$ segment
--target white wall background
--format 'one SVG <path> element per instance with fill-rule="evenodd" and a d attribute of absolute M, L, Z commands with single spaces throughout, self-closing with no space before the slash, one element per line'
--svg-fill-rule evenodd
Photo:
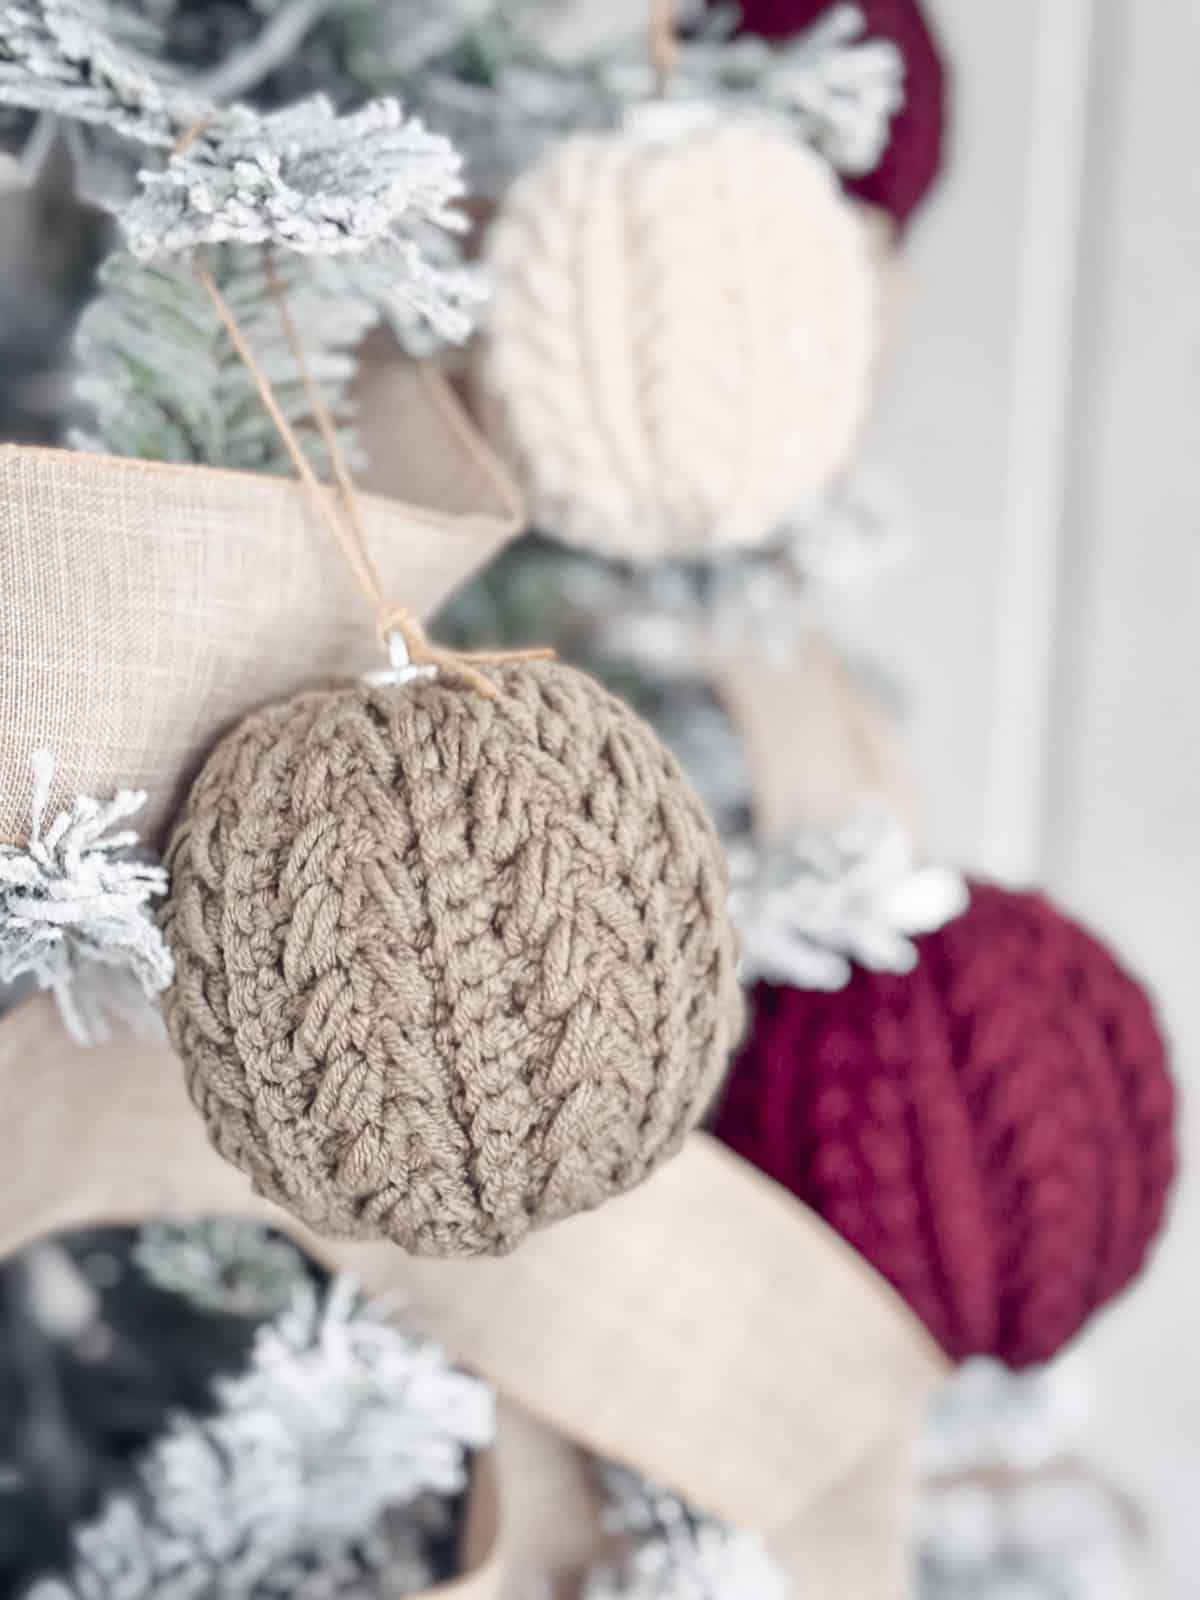
<path fill-rule="evenodd" d="M 878 643 L 910 681 L 921 769 L 929 776 L 933 836 L 945 852 L 998 877 L 1039 881 L 1113 939 L 1154 984 L 1173 1038 L 1185 1099 L 1185 1161 L 1200 1154 L 1200 629 L 1200 4 L 1190 0 L 943 0 L 931 6 L 958 77 L 953 170 L 911 235 L 908 304 L 868 454 L 904 488 L 921 546 L 920 558 L 878 603 Z M 1155 1522 L 1153 1596 L 1182 1600 L 1200 1590 L 1200 1184 L 1185 1176 L 1169 1235 L 1148 1279 L 1078 1350 L 1105 1399 L 1092 1447 L 1150 1508 Z"/>

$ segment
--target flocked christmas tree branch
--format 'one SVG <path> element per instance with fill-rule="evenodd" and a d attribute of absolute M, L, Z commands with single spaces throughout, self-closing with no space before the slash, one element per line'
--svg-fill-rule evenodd
<path fill-rule="evenodd" d="M 909 972 L 919 957 L 912 938 L 941 928 L 967 908 L 967 889 L 960 873 L 950 867 L 917 861 L 905 830 L 883 811 L 866 811 L 840 829 L 796 834 L 762 849 L 743 842 L 730 850 L 731 912 L 740 932 L 739 976 L 746 985 L 761 981 L 804 989 L 836 991 L 850 982 L 854 964 L 876 971 Z"/>
<path fill-rule="evenodd" d="M 342 0 L 294 0 L 267 15 L 256 37 L 228 36 L 211 68 L 192 80 L 192 89 L 215 100 L 263 87 L 263 77 L 279 64 L 278 37 L 297 42 L 313 63 L 310 76 L 326 84 L 341 104 L 352 104 L 371 94 L 399 94 L 465 150 L 476 192 L 496 192 L 556 138 L 587 127 L 609 127 L 654 87 L 655 69 L 646 51 L 647 0 L 445 0 L 382 0 L 378 5 Z M 676 0 L 672 10 L 684 28 L 672 54 L 671 91 L 676 97 L 698 97 L 736 114 L 775 115 L 846 173 L 860 176 L 878 163 L 904 96 L 904 60 L 892 40 L 869 35 L 858 6 L 834 3 L 813 27 L 789 40 L 774 43 L 738 33 L 739 9 L 733 4 L 707 8 L 688 0 Z M 167 20 L 180 5 L 160 0 L 155 15 Z M 220 42 L 221 24 L 214 17 L 212 34 Z"/>
<path fill-rule="evenodd" d="M 189 93 L 186 86 L 165 69 L 114 42 L 119 30 L 117 10 L 102 0 L 11 0 L 0 8 L 0 104 L 47 112 L 72 120 L 99 125 L 144 146 L 171 148 L 187 125 L 205 113 L 206 101 Z"/>
<path fill-rule="evenodd" d="M 447 338 L 464 339 L 472 326 L 463 304 L 471 283 L 426 262 L 410 230 L 421 225 L 454 230 L 460 223 L 453 204 L 464 194 L 460 160 L 449 141 L 404 117 L 396 100 L 377 100 L 348 115 L 338 116 L 329 102 L 319 96 L 279 112 L 263 115 L 243 106 L 200 120 L 195 136 L 179 144 L 161 170 L 140 173 L 142 191 L 119 215 L 132 254 L 144 260 L 188 251 L 202 244 L 268 244 L 305 255 L 354 258 L 373 269 L 381 299 L 396 297 L 430 320 Z"/>
<path fill-rule="evenodd" d="M 395 99 L 380 98 L 342 116 L 320 95 L 277 112 L 262 113 L 246 105 L 225 108 L 188 78 L 145 53 L 117 44 L 116 14 L 102 0 L 9 0 L 0 6 L 0 102 L 96 126 L 135 144 L 168 152 L 160 166 L 146 165 L 137 174 L 139 193 L 115 206 L 132 254 L 148 261 L 202 244 L 267 243 L 311 257 L 342 260 L 347 294 L 372 301 L 415 343 L 465 338 L 480 300 L 479 276 L 460 265 L 450 240 L 460 224 L 454 204 L 463 194 L 460 158 L 450 142 L 404 114 Z"/>
<path fill-rule="evenodd" d="M 792 1586 L 761 1540 L 694 1511 L 673 1494 L 663 1491 L 636 1473 L 617 1466 L 598 1464 L 597 1469 L 609 1502 L 605 1521 L 609 1531 L 626 1542 L 623 1554 L 590 1570 L 582 1587 L 582 1600 L 790 1600 Z"/>
<path fill-rule="evenodd" d="M 254 383 L 234 349 L 188 259 L 145 262 L 119 251 L 101 265 L 98 296 L 83 314 L 75 345 L 80 368 L 79 393 L 92 410 L 94 421 L 72 435 L 75 446 L 135 458 L 197 463 L 254 471 L 289 472 L 291 468 L 275 428 L 259 402 Z M 311 362 L 353 460 L 357 455 L 348 390 L 355 373 L 355 349 L 379 315 L 371 301 L 350 291 L 336 272 L 326 273 L 325 263 L 285 255 L 276 263 L 305 334 Z M 269 291 L 262 250 L 229 244 L 210 251 L 209 260 L 284 408 L 319 468 L 324 464 L 323 446 L 311 422 L 305 387 Z"/>
<path fill-rule="evenodd" d="M 109 1011 L 130 1012 L 129 994 L 102 981 L 108 974 L 122 974 L 150 1001 L 169 985 L 173 970 L 170 954 L 148 910 L 152 901 L 166 892 L 166 871 L 136 854 L 137 834 L 130 829 L 109 830 L 141 809 L 145 794 L 122 790 L 106 804 L 84 797 L 51 821 L 46 815 L 54 763 L 47 751 L 34 756 L 30 838 L 27 847 L 0 846 L 0 985 L 27 975 L 55 995 L 69 1032 L 82 1043 L 107 1036 Z"/>
<path fill-rule="evenodd" d="M 131 1489 L 110 1499 L 95 1519 L 75 1535 L 72 1570 L 65 1579 L 46 1579 L 32 1589 L 29 1600 L 188 1600 L 217 1593 L 225 1600 L 267 1600 L 267 1596 L 303 1594 L 306 1580 L 322 1596 L 360 1593 L 371 1577 L 370 1548 L 389 1509 L 408 1507 L 410 1527 L 419 1531 L 421 1497 L 457 1495 L 466 1485 L 468 1453 L 490 1443 L 494 1427 L 492 1395 L 483 1383 L 452 1368 L 437 1347 L 405 1333 L 362 1298 L 348 1280 L 337 1280 L 324 1292 L 301 1282 L 284 1312 L 260 1329 L 249 1369 L 214 1385 L 215 1412 L 206 1418 L 179 1414 L 143 1460 Z M 412 1588 L 425 1586 L 433 1575 L 417 1541 L 405 1554 L 385 1552 Z"/>
<path fill-rule="evenodd" d="M 616 8 L 609 32 L 599 37 L 580 20 L 572 32 L 566 19 L 581 6 L 547 4 L 545 0 L 494 1 L 469 8 L 477 15 L 462 18 L 453 42 L 409 60 L 386 44 L 395 21 L 385 8 L 361 28 L 348 58 L 364 86 L 397 85 L 434 125 L 449 132 L 468 157 L 475 187 L 496 193 L 556 140 L 583 129 L 613 127 L 629 107 L 655 91 L 657 70 L 645 46 L 646 4 Z M 727 6 L 695 21 L 671 52 L 670 93 L 674 98 L 702 100 L 734 115 L 775 116 L 850 176 L 872 171 L 886 148 L 893 118 L 904 104 L 904 62 L 893 41 L 867 35 L 862 12 L 853 4 L 836 4 L 810 29 L 781 44 L 736 34 L 737 7 Z"/>

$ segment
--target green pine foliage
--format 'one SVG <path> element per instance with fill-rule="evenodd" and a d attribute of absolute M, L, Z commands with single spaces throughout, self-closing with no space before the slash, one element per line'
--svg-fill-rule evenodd
<path fill-rule="evenodd" d="M 294 470 L 248 372 L 186 257 L 145 262 L 117 252 L 99 270 L 99 293 L 81 318 L 76 341 L 80 397 L 91 407 L 94 421 L 71 438 L 75 447 L 128 457 L 286 474 Z M 273 265 L 304 344 L 306 362 L 338 424 L 340 440 L 351 461 L 362 458 L 355 439 L 349 388 L 355 372 L 355 348 L 379 316 L 375 304 L 349 288 L 335 263 L 279 251 Z M 206 260 L 289 419 L 319 471 L 326 455 L 310 415 L 304 383 L 267 275 L 266 257 L 257 247 L 225 245 L 210 250 Z"/>

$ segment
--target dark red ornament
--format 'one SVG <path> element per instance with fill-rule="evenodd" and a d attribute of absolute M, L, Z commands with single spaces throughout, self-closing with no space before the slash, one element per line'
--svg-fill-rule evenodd
<path fill-rule="evenodd" d="M 916 0 L 855 0 L 864 17 L 867 36 L 892 39 L 899 47 L 905 63 L 905 105 L 893 120 L 888 146 L 876 170 L 860 178 L 846 179 L 846 189 L 863 200 L 886 209 L 902 226 L 927 194 L 942 166 L 945 145 L 948 85 L 945 65 L 932 28 Z M 829 10 L 831 0 L 742 0 L 743 27 L 769 39 L 784 39 L 810 26 Z"/>
<path fill-rule="evenodd" d="M 1136 1276 L 1161 1225 L 1175 1166 L 1174 1097 L 1163 1040 L 1148 996 L 1099 941 L 1040 896 L 973 883 L 967 912 L 919 942 L 920 962 L 908 976 L 857 971 L 843 991 L 824 993 L 760 985 L 753 995 L 753 1023 L 719 1115 L 716 1132 L 727 1144 L 810 1205 L 891 1282 L 953 1359 L 989 1354 L 1017 1367 L 1049 1359 Z"/>

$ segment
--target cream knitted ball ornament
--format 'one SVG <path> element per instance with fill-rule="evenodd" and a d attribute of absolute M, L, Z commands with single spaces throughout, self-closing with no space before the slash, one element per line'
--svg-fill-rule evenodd
<path fill-rule="evenodd" d="M 638 1183 L 678 1147 L 716 1089 L 741 1020 L 721 854 L 712 827 L 674 762 L 644 723 L 583 674 L 550 662 L 488 669 L 501 694 L 493 700 L 452 680 L 314 690 L 250 716 L 216 749 L 194 787 L 170 848 L 171 895 L 162 919 L 177 971 L 165 1003 L 169 1030 L 215 1148 L 253 1178 L 255 1188 L 327 1235 L 390 1238 L 415 1254 L 466 1255 L 509 1251 L 531 1227 L 580 1211 Z"/>
<path fill-rule="evenodd" d="M 609 556 L 649 561 L 759 542 L 823 492 L 847 459 L 867 401 L 874 343 L 875 280 L 864 229 L 823 158 L 767 125 L 712 119 L 662 138 L 644 130 L 571 138 L 514 185 L 489 233 L 486 252 L 494 289 L 477 358 L 476 381 L 484 423 L 523 481 L 535 527 Z"/>

